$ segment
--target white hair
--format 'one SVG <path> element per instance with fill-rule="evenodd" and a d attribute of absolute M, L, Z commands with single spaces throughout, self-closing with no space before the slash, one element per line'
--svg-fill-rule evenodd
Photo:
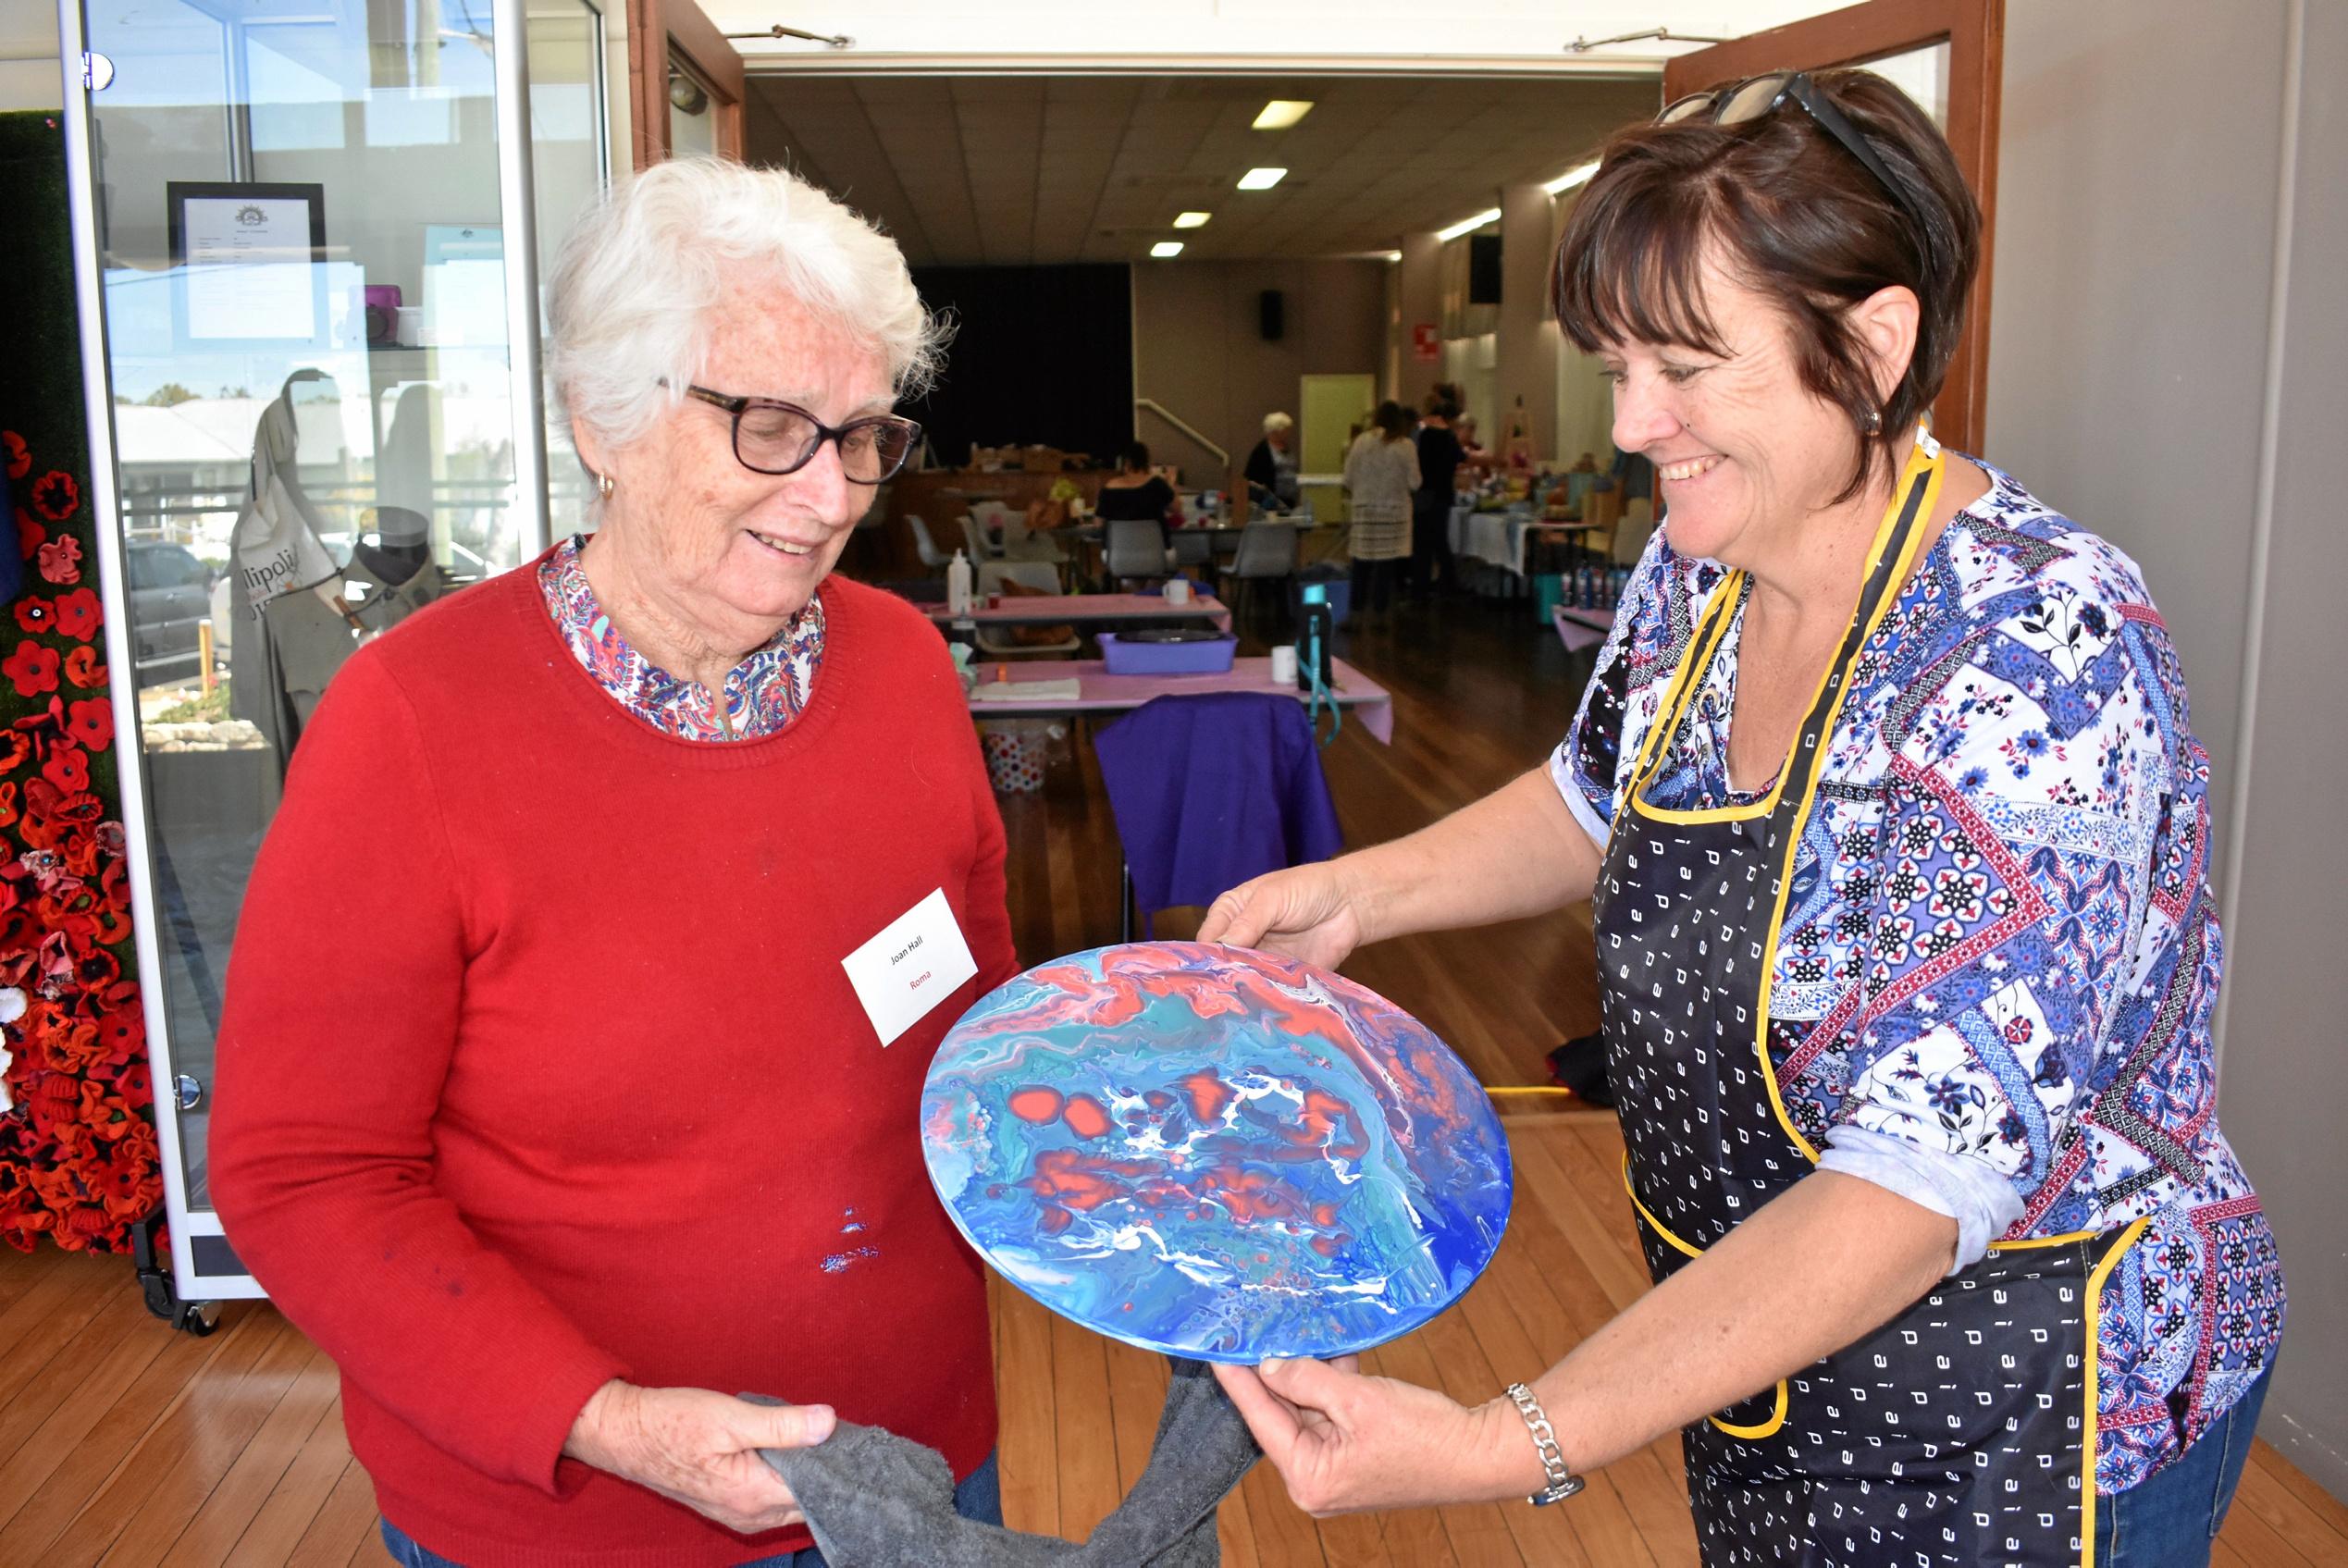
<path fill-rule="evenodd" d="M 1263 432 L 1267 435 L 1290 429 L 1295 425 L 1292 417 L 1284 412 L 1273 412 L 1265 416 L 1263 422 Z"/>
<path fill-rule="evenodd" d="M 896 242 L 828 194 L 787 171 L 689 156 L 658 163 L 604 198 L 581 217 L 562 246 L 551 271 L 550 371 L 563 405 L 591 433 L 618 447 L 636 440 L 699 378 L 710 345 L 710 316 L 734 274 L 764 272 L 785 292 L 884 355 L 898 396 L 918 395 L 934 376 L 949 327 L 924 310 Z"/>

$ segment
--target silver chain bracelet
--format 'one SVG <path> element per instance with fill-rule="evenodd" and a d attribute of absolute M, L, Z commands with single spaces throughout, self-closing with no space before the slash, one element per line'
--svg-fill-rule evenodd
<path fill-rule="evenodd" d="M 1528 1502 L 1537 1506 L 1552 1504 L 1574 1495 L 1585 1488 L 1586 1480 L 1569 1470 L 1555 1437 L 1554 1428 L 1529 1389 L 1522 1383 L 1509 1385 L 1506 1391 L 1523 1417 L 1541 1460 L 1549 1483 L 1545 1489 L 1527 1498 Z"/>

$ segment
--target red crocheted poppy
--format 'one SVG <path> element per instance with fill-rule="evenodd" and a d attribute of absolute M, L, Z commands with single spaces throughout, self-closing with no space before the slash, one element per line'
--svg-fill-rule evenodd
<path fill-rule="evenodd" d="M 115 730 L 110 698 L 100 698 L 71 702 L 67 730 L 74 739 L 93 750 L 104 750 L 112 745 Z"/>
<path fill-rule="evenodd" d="M 80 579 L 79 562 L 81 557 L 80 543 L 69 536 L 64 536 L 37 547 L 39 574 L 50 583 L 62 586 L 77 583 Z"/>
<path fill-rule="evenodd" d="M 77 792 L 88 790 L 90 779 L 87 754 L 80 746 L 61 745 L 53 750 L 42 768 L 42 776 L 61 789 Z"/>
<path fill-rule="evenodd" d="M 102 630 L 103 611 L 101 601 L 95 593 L 87 587 L 79 587 L 57 597 L 55 602 L 56 631 L 82 643 L 91 642 Z"/>
<path fill-rule="evenodd" d="M 21 643 L 6 661 L 0 662 L 0 673 L 11 680 L 19 696 L 30 698 L 57 689 L 60 657 L 55 649 L 29 640 Z"/>
<path fill-rule="evenodd" d="M 53 469 L 32 483 L 30 493 L 31 501 L 43 517 L 53 523 L 67 521 L 78 510 L 80 497 L 78 484 L 71 475 Z"/>
<path fill-rule="evenodd" d="M 101 661 L 100 650 L 95 646 L 78 646 L 68 650 L 63 664 L 65 675 L 75 686 L 92 690 L 108 685 L 109 673 L 107 666 Z"/>

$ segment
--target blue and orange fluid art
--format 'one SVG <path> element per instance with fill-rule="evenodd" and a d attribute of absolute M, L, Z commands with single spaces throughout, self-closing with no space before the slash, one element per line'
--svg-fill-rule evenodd
<path fill-rule="evenodd" d="M 930 1175 L 956 1224 L 994 1267 L 1048 1307 L 1118 1340 L 1173 1353 L 1230 1363 L 1358 1352 L 1410 1332 L 1456 1301 L 1490 1260 L 1505 1227 L 1513 1190 L 1509 1152 L 1489 1100 L 1462 1062 L 1421 1023 L 1362 986 L 1294 959 L 1230 947 L 1154 942 L 1094 949 L 1036 967 L 982 999 L 947 1034 L 932 1064 L 922 1097 L 921 1131 Z"/>

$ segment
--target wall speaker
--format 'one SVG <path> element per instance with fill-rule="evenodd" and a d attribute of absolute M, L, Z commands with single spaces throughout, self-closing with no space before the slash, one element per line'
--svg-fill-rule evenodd
<path fill-rule="evenodd" d="M 1500 304 L 1501 297 L 1501 236 L 1477 234 L 1469 237 L 1467 303 L 1472 304 Z"/>
<path fill-rule="evenodd" d="M 1279 290 L 1265 290 L 1259 294 L 1259 327 L 1261 337 L 1267 341 L 1277 341 L 1282 338 L 1284 330 L 1284 297 Z"/>

